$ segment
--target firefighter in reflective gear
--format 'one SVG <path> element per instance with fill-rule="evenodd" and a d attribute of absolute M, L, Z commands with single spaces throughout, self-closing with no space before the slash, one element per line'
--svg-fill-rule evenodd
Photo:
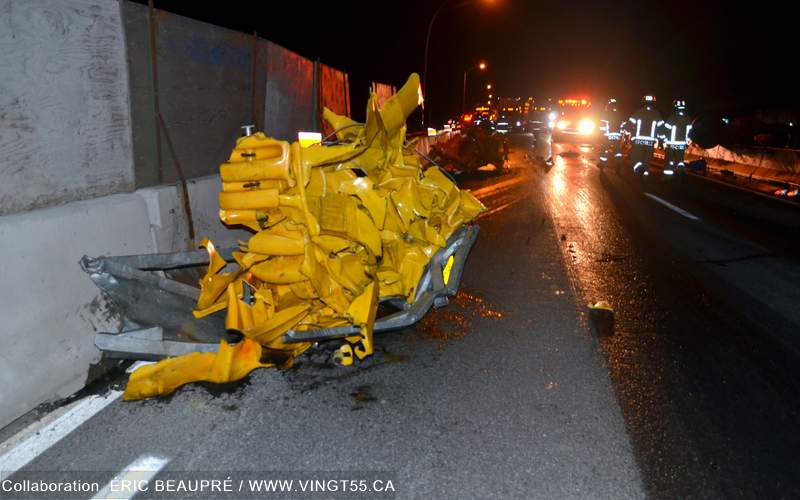
<path fill-rule="evenodd" d="M 685 112 L 685 100 L 678 99 L 673 102 L 674 110 L 673 114 L 665 121 L 663 126 L 664 130 L 665 158 L 664 173 L 667 175 L 672 175 L 677 172 L 682 173 L 685 166 L 684 159 L 684 155 L 689 139 L 689 133 L 692 127 L 690 118 Z"/>
<path fill-rule="evenodd" d="M 621 132 L 622 122 L 621 114 L 618 110 L 617 106 L 617 102 L 615 98 L 610 98 L 606 104 L 602 118 L 600 121 L 600 127 L 604 138 L 604 142 L 600 156 L 600 161 L 601 165 L 622 157 L 622 151 L 621 142 L 622 136 Z"/>
<path fill-rule="evenodd" d="M 626 124 L 626 129 L 630 131 L 632 144 L 630 154 L 630 160 L 633 166 L 633 171 L 644 175 L 648 175 L 647 166 L 652 157 L 654 147 L 657 141 L 657 132 L 659 128 L 663 123 L 660 113 L 654 107 L 656 101 L 655 96 L 647 95 L 643 98 L 644 106 L 633 114 Z"/>

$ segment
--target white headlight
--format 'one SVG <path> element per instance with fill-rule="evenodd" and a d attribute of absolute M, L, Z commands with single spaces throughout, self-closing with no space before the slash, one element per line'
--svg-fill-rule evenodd
<path fill-rule="evenodd" d="M 581 120 L 578 125 L 578 130 L 580 134 L 588 135 L 594 132 L 595 126 L 594 122 L 590 119 L 586 118 Z"/>

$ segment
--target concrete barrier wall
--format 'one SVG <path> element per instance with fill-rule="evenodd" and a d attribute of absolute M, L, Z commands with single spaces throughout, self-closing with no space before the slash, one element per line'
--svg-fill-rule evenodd
<path fill-rule="evenodd" d="M 704 149 L 691 145 L 687 151 L 690 155 L 732 163 L 775 170 L 784 173 L 800 175 L 800 150 L 783 149 L 775 148 L 738 147 L 731 149 L 720 146 L 708 149 Z"/>
<path fill-rule="evenodd" d="M 0 0 L 0 215 L 133 189 L 129 96 L 123 30 L 118 2 L 105 0 L 71 0 L 65 3 L 46 0 Z"/>
<path fill-rule="evenodd" d="M 379 106 L 383 106 L 387 100 L 393 96 L 397 91 L 395 86 L 387 84 L 376 82 L 372 82 L 372 91 L 377 95 L 378 101 Z"/>
<path fill-rule="evenodd" d="M 341 97 L 334 98 L 334 94 L 343 95 L 347 107 L 339 109 L 349 114 L 349 88 L 346 74 L 307 59 L 274 43 L 245 34 L 162 11 L 156 10 L 156 38 L 160 107 L 178 159 L 187 177 L 208 175 L 217 171 L 219 164 L 228 156 L 242 125 L 253 124 L 268 135 L 284 140 L 296 141 L 299 130 L 320 130 L 320 89 L 325 88 L 325 102 L 338 104 Z M 161 172 L 157 166 L 152 67 L 149 36 L 149 12 L 146 6 L 125 1 L 122 3 L 130 70 L 131 107 L 136 186 L 143 187 L 177 180 L 177 173 L 166 140 L 162 135 Z"/>
<path fill-rule="evenodd" d="M 169 183 L 176 178 L 166 140 L 162 142 L 162 184 L 155 165 L 155 136 L 146 8 L 142 5 L 106 0 L 0 0 L 0 243 L 0 279 L 8 292 L 0 304 L 0 428 L 44 401 L 69 395 L 84 385 L 91 364 L 100 358 L 93 344 L 94 331 L 117 331 L 121 322 L 77 263 L 84 254 L 96 256 L 185 250 L 188 231 L 176 185 Z M 317 129 L 321 66 L 276 45 L 239 33 L 158 11 L 158 50 L 162 111 L 177 155 L 186 172 L 197 240 L 208 235 L 218 246 L 228 246 L 248 237 L 246 232 L 226 229 L 218 219 L 219 163 L 228 156 L 242 124 L 254 122 L 279 138 L 295 139 L 297 129 Z M 325 87 L 344 96 L 331 99 L 336 105 L 349 104 L 347 75 L 328 67 Z"/>
<path fill-rule="evenodd" d="M 350 108 L 349 87 L 348 74 L 321 63 L 318 63 L 319 80 L 319 109 L 321 110 L 326 107 L 338 114 L 347 116 L 351 116 Z M 320 126 L 324 136 L 331 134 L 333 130 L 328 124 L 323 122 Z"/>
<path fill-rule="evenodd" d="M 453 132 L 442 132 L 432 136 L 423 135 L 418 137 L 415 149 L 420 154 L 427 156 L 430 154 L 431 147 L 439 143 L 445 142 L 453 136 Z"/>
<path fill-rule="evenodd" d="M 317 80 L 314 62 L 271 42 L 266 42 L 266 71 L 267 75 L 264 111 L 264 132 L 268 135 L 282 140 L 297 141 L 297 131 L 318 131 L 318 99 L 316 91 Z"/>
<path fill-rule="evenodd" d="M 187 232 L 175 184 L 141 189 L 131 194 L 117 194 L 8 216 L 0 217 L 0 239 L 3 243 L 4 258 L 0 260 L 0 274 L 4 288 L 10 291 L 0 303 L 0 342 L 3 346 L 0 356 L 0 427 L 44 401 L 67 396 L 84 386 L 90 365 L 99 360 L 99 353 L 92 344 L 95 331 L 119 331 L 120 319 L 78 265 L 81 256 L 117 255 L 184 250 Z M 248 238 L 246 232 L 230 230 L 219 221 L 217 196 L 221 185 L 218 175 L 189 180 L 188 185 L 198 235 L 208 236 L 219 246 L 235 245 L 237 240 Z"/>
<path fill-rule="evenodd" d="M 257 112 L 263 108 L 265 71 L 262 64 L 253 79 L 253 53 L 256 49 L 256 61 L 266 61 L 266 42 L 257 43 L 252 36 L 165 12 L 156 9 L 156 39 L 160 108 L 176 153 L 187 178 L 213 174 L 229 153 L 242 126 L 258 119 Z M 157 165 L 152 70 L 147 6 L 124 1 L 122 5 L 130 70 L 131 108 L 136 180 L 137 187 L 149 186 L 178 180 L 177 172 L 163 132 L 162 136 L 161 173 Z"/>

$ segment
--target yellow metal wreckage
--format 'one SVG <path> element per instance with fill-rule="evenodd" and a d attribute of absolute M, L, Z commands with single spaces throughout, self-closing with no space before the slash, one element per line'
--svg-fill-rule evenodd
<path fill-rule="evenodd" d="M 184 384 L 201 381 L 221 383 L 239 380 L 258 367 L 290 367 L 294 358 L 311 347 L 311 343 L 284 343 L 283 334 L 290 329 L 300 331 L 349 325 L 357 327 L 359 334 L 345 338 L 333 357 L 344 366 L 373 354 L 373 326 L 380 297 L 401 297 L 412 304 L 420 277 L 431 258 L 453 232 L 485 209 L 471 193 L 461 190 L 435 166 L 423 170 L 412 145 L 406 144 L 406 120 L 421 100 L 418 75 L 413 73 L 405 85 L 379 109 L 375 94 L 369 100 L 365 125 L 324 109 L 324 118 L 336 131 L 336 145 L 317 144 L 306 148 L 257 133 L 239 139 L 227 162 L 221 165 L 220 219 L 226 224 L 246 226 L 255 232 L 234 254 L 236 264 L 227 265 L 208 239 L 202 241 L 210 259 L 194 314 L 198 318 L 226 310 L 226 329 L 242 333 L 243 340 L 231 346 L 223 340 L 217 352 L 191 353 L 137 368 L 131 376 L 123 397 L 130 400 L 168 394 Z"/>

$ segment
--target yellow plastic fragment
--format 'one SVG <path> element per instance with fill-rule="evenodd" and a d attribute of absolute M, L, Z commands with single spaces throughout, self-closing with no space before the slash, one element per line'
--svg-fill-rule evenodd
<path fill-rule="evenodd" d="M 279 206 L 279 191 L 276 189 L 261 189 L 238 192 L 230 192 L 222 191 L 219 195 L 219 203 L 222 210 L 253 210 L 267 208 L 275 208 Z"/>
<path fill-rule="evenodd" d="M 207 273 L 200 282 L 201 293 L 198 300 L 197 309 L 192 312 L 196 318 L 200 318 L 221 310 L 225 308 L 225 303 L 222 299 L 222 295 L 230 283 L 234 281 L 240 274 L 240 269 L 228 273 L 218 274 L 222 269 L 226 267 L 226 262 L 219 256 L 213 244 L 206 237 L 201 241 L 201 246 L 205 248 L 209 255 L 209 267 Z"/>
<path fill-rule="evenodd" d="M 256 325 L 242 332 L 245 336 L 254 340 L 262 344 L 268 345 L 277 336 L 282 334 L 297 324 L 307 313 L 310 307 L 310 304 L 301 304 L 283 310 L 277 313 L 267 321 L 259 325 Z"/>
<path fill-rule="evenodd" d="M 197 382 L 227 383 L 240 380 L 257 368 L 275 366 L 269 363 L 261 363 L 262 347 L 256 342 L 247 339 L 233 346 L 221 341 L 218 353 L 193 353 L 166 359 L 154 364 L 141 366 L 132 373 L 123 396 L 123 400 L 134 400 L 169 394 L 179 387 L 188 383 Z"/>
<path fill-rule="evenodd" d="M 227 225 L 248 227 L 254 234 L 233 254 L 237 264 L 226 264 L 206 239 L 203 243 L 211 260 L 203 280 L 195 316 L 225 312 L 225 328 L 242 333 L 246 338 L 234 346 L 222 342 L 219 353 L 193 354 L 172 358 L 136 371 L 130 379 L 125 400 L 168 394 L 181 385 L 194 381 L 227 382 L 240 379 L 253 369 L 264 366 L 285 367 L 312 345 L 308 343 L 285 344 L 282 335 L 290 329 L 305 330 L 352 325 L 360 332 L 345 339 L 333 357 L 345 366 L 372 354 L 375 317 L 380 297 L 402 297 L 413 303 L 421 275 L 431 258 L 460 226 L 472 220 L 486 208 L 470 193 L 462 190 L 436 166 L 424 170 L 405 136 L 405 121 L 419 103 L 419 77 L 414 73 L 396 95 L 380 107 L 374 94 L 369 101 L 364 125 L 325 109 L 323 115 L 341 143 L 334 145 L 317 144 L 304 148 L 257 133 L 239 139 L 228 160 L 221 165 L 220 219 Z M 450 280 L 454 258 L 450 256 L 442 272 L 445 284 Z"/>
<path fill-rule="evenodd" d="M 250 238 L 248 242 L 248 251 L 266 255 L 302 255 L 306 246 L 306 242 L 302 231 L 287 231 L 286 234 L 274 234 L 264 231 L 260 231 Z"/>

